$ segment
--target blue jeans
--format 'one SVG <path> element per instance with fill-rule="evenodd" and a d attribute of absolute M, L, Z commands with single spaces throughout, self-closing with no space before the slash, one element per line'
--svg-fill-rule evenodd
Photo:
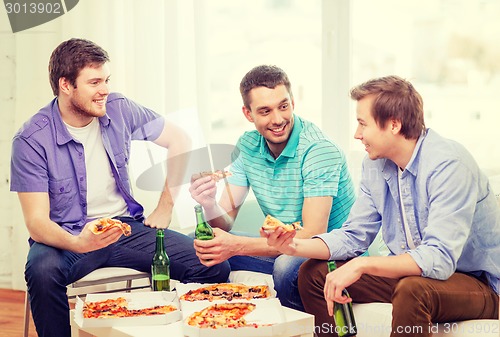
<path fill-rule="evenodd" d="M 26 266 L 25 274 L 33 317 L 39 337 L 50 336 L 70 337 L 69 308 L 66 290 L 67 285 L 81 278 L 96 269 L 103 267 L 126 267 L 145 272 L 150 272 L 152 258 L 155 250 L 155 240 L 156 230 L 148 227 L 132 218 L 118 218 L 132 226 L 132 235 L 128 237 L 122 236 L 119 241 L 99 250 L 83 254 L 74 253 L 35 242 L 30 248 Z M 227 262 L 208 268 L 202 265 L 195 253 L 192 238 L 168 229 L 165 232 L 165 243 L 166 251 L 170 259 L 170 266 L 171 278 L 184 282 L 214 283 L 226 282 L 230 271 L 229 263 Z"/>
<path fill-rule="evenodd" d="M 298 277 L 299 267 L 308 259 L 300 257 L 294 257 L 285 255 L 281 255 L 275 258 L 256 256 L 235 256 L 229 259 L 231 270 L 243 270 L 259 272 L 267 274 L 272 274 L 275 288 L 278 297 L 282 305 L 296 310 L 305 311 L 298 290 Z"/>

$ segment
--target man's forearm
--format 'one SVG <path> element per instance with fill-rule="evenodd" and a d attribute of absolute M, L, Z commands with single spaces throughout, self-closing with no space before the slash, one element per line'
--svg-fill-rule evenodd
<path fill-rule="evenodd" d="M 370 256 L 366 257 L 362 256 L 353 260 L 353 263 L 358 263 L 361 273 L 377 276 L 392 278 L 399 278 L 407 276 L 419 276 L 422 272 L 420 268 L 410 254 L 405 253 L 397 256 Z"/>
<path fill-rule="evenodd" d="M 250 237 L 238 236 L 239 242 L 240 243 L 238 253 L 237 255 L 250 256 L 277 256 L 281 254 L 279 251 L 269 246 L 265 238 Z"/>
<path fill-rule="evenodd" d="M 291 242 L 291 247 L 293 247 L 293 256 L 298 256 L 317 259 L 328 260 L 330 257 L 330 252 L 328 247 L 322 240 L 318 238 L 308 239 L 304 239 L 294 238 L 292 244 Z"/>
<path fill-rule="evenodd" d="M 158 206 L 159 208 L 168 209 L 172 209 L 174 205 L 174 200 L 177 195 L 175 194 L 177 193 L 172 193 L 173 191 L 169 187 L 168 179 L 167 179 L 163 190 L 161 194 L 158 202 Z"/>
<path fill-rule="evenodd" d="M 41 220 L 39 221 L 31 221 L 27 222 L 27 227 L 31 237 L 35 241 L 49 246 L 78 253 L 83 252 L 81 247 L 78 246 L 78 237 L 71 234 L 66 231 L 53 221 L 49 220 L 45 221 Z"/>
<path fill-rule="evenodd" d="M 207 220 L 209 224 L 213 227 L 219 228 L 226 231 L 230 231 L 234 222 L 233 218 L 221 207 L 217 203 L 211 208 L 204 208 L 205 219 Z"/>

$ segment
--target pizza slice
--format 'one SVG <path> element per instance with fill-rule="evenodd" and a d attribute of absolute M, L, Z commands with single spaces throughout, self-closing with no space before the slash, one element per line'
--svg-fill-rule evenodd
<path fill-rule="evenodd" d="M 303 229 L 299 222 L 295 222 L 290 224 L 285 224 L 276 218 L 270 215 L 267 215 L 262 226 L 262 229 L 268 233 L 273 232 L 278 228 L 283 228 L 284 231 L 289 232 L 299 230 Z"/>
<path fill-rule="evenodd" d="M 245 319 L 244 316 L 253 311 L 256 307 L 256 305 L 252 303 L 239 303 L 227 303 L 217 304 L 210 306 L 192 314 L 186 319 L 186 323 L 191 326 L 194 326 L 200 328 L 209 328 L 213 329 L 222 328 L 236 328 L 250 326 L 257 327 L 256 324 L 248 324 Z"/>
<path fill-rule="evenodd" d="M 232 174 L 230 171 L 218 170 L 215 171 L 205 171 L 200 173 L 200 176 L 203 177 L 207 176 L 211 176 L 213 180 L 217 182 L 222 179 L 223 179 L 232 175 Z"/>
<path fill-rule="evenodd" d="M 110 229 L 114 227 L 119 227 L 122 231 L 125 236 L 130 236 L 131 234 L 131 226 L 126 223 L 124 223 L 117 219 L 106 218 L 102 218 L 97 221 L 97 222 L 90 226 L 90 230 L 95 234 L 101 234 Z"/>
<path fill-rule="evenodd" d="M 127 303 L 126 299 L 122 297 L 119 297 L 114 299 L 109 299 L 101 301 L 91 302 L 87 302 L 84 304 L 83 313 L 83 318 L 94 318 L 117 317 L 126 317 Z"/>

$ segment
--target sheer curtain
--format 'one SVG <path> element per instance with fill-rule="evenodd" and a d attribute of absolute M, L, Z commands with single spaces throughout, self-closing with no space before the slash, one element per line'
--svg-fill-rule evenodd
<path fill-rule="evenodd" d="M 14 94 L 14 119 L 12 129 L 12 134 L 31 116 L 53 98 L 48 80 L 47 65 L 52 50 L 61 42 L 73 37 L 85 38 L 94 41 L 107 51 L 111 59 L 111 90 L 120 92 L 132 99 L 174 120 L 194 120 L 179 118 L 179 110 L 186 116 L 186 111 L 194 112 L 198 94 L 195 84 L 197 80 L 194 47 L 194 1 L 160 0 L 143 1 L 125 0 L 86 0 L 80 2 L 75 8 L 58 19 L 26 31 L 8 35 L 9 43 L 2 43 L 2 48 L 8 48 L 15 61 L 12 81 Z M 11 241 L 13 249 L 11 269 L 12 289 L 25 289 L 25 283 L 23 274 L 28 248 L 27 240 L 28 234 L 16 194 L 9 193 L 9 200 L 13 231 Z M 131 173 L 136 176 L 149 168 L 152 164 L 149 159 L 148 150 L 152 152 L 155 162 L 164 161 L 166 153 L 154 147 L 149 148 L 139 147 L 133 149 L 133 159 Z M 160 188 L 156 191 L 146 191 L 136 188 L 134 192 L 150 212 L 158 199 Z M 8 160 L 9 153 L 4 159 Z"/>

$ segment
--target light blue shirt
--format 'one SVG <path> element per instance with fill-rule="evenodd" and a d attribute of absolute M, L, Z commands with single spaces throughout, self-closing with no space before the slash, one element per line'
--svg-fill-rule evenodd
<path fill-rule="evenodd" d="M 294 115 L 294 126 L 287 144 L 279 157 L 275 159 L 271 154 L 264 138 L 255 130 L 246 133 L 240 137 L 231 167 L 232 176 L 228 178 L 229 183 L 240 186 L 250 186 L 264 214 L 269 214 L 286 223 L 302 221 L 302 211 L 304 198 L 327 196 L 333 197 L 333 202 L 329 217 L 328 230 L 335 228 L 340 228 L 348 216 L 351 207 L 355 199 L 355 192 L 344 154 L 339 147 L 325 136 L 317 126 Z"/>
<path fill-rule="evenodd" d="M 359 193 L 347 221 L 341 229 L 318 236 L 330 247 L 331 259 L 342 260 L 354 257 L 365 251 L 381 227 L 384 241 L 393 255 L 409 253 L 422 270 L 422 276 L 442 280 L 447 279 L 456 271 L 478 275 L 485 272 L 492 288 L 499 294 L 500 287 L 500 209 L 487 178 L 480 170 L 470 153 L 460 144 L 442 137 L 429 128 L 418 140 L 411 159 L 406 168 L 402 173 L 401 193 L 402 203 L 399 194 L 397 165 L 388 159 L 364 160 Z M 403 222 L 401 207 L 404 207 L 411 237 L 416 247 L 413 251 L 408 248 Z"/>

